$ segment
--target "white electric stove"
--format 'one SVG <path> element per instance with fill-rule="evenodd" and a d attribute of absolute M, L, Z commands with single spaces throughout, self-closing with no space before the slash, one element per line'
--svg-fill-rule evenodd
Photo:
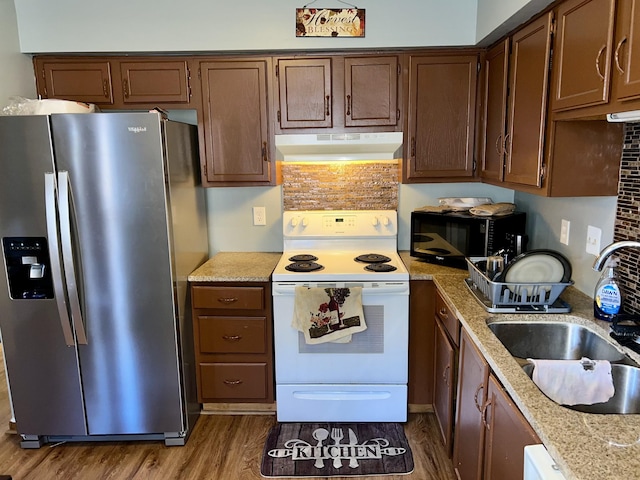
<path fill-rule="evenodd" d="M 397 251 L 398 216 L 395 211 L 285 211 L 283 217 L 284 246 L 282 258 L 273 272 L 274 340 L 275 345 L 277 414 L 280 421 L 407 421 L 408 314 L 409 274 Z M 306 344 L 303 334 L 292 326 L 296 286 L 335 288 L 362 287 L 362 301 L 367 330 L 353 335 L 349 343 Z"/>

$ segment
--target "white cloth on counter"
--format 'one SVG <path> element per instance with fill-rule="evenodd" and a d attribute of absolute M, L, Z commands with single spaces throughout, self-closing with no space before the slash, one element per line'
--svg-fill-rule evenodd
<path fill-rule="evenodd" d="M 534 365 L 532 379 L 544 394 L 561 405 L 589 405 L 608 401 L 615 394 L 610 362 L 605 360 L 592 360 L 584 357 L 580 360 L 554 360 L 526 359 Z"/>
<path fill-rule="evenodd" d="M 291 326 L 303 333 L 307 344 L 316 344 L 328 342 L 345 343 L 350 342 L 352 334 L 364 331 L 367 328 L 362 305 L 362 287 L 338 288 L 310 287 L 298 286 L 295 290 L 294 312 Z"/>

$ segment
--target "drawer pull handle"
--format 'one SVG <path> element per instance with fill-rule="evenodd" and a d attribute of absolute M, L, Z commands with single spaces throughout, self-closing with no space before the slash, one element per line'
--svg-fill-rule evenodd
<path fill-rule="evenodd" d="M 601 71 L 600 62 L 601 57 L 604 51 L 606 50 L 607 46 L 603 45 L 600 49 L 597 55 L 595 63 L 596 69 L 597 74 L 602 81 L 606 80 L 605 79 L 605 78 Z"/>
<path fill-rule="evenodd" d="M 221 337 L 225 340 L 232 341 L 237 341 L 243 338 L 239 335 L 224 335 Z"/>
<path fill-rule="evenodd" d="M 223 383 L 227 385 L 233 386 L 242 384 L 243 383 L 242 380 L 224 380 Z"/>
<path fill-rule="evenodd" d="M 450 369 L 450 365 L 447 365 L 444 370 L 442 376 L 443 380 L 446 385 L 449 385 L 448 377 L 448 373 Z"/>
<path fill-rule="evenodd" d="M 478 400 L 480 392 L 484 388 L 484 384 L 480 383 L 475 393 L 474 398 L 475 404 L 478 411 L 482 412 L 482 407 L 479 402 Z"/>
<path fill-rule="evenodd" d="M 441 315 L 446 316 L 447 314 L 448 313 L 446 308 L 441 308 L 439 312 L 440 314 Z"/>
<path fill-rule="evenodd" d="M 622 46 L 627 40 L 626 36 L 624 36 L 620 41 L 617 46 L 615 52 L 615 63 L 616 67 L 620 74 L 624 74 L 625 73 L 621 66 L 620 61 L 620 51 Z"/>
<path fill-rule="evenodd" d="M 236 297 L 221 297 L 223 298 L 218 298 L 219 303 L 230 304 L 235 302 L 239 299 Z"/>

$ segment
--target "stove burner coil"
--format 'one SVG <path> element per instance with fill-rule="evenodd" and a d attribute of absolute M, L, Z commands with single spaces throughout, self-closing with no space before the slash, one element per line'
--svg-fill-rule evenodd
<path fill-rule="evenodd" d="M 365 270 L 368 270 L 374 272 L 391 272 L 396 270 L 398 269 L 394 266 L 389 264 L 383 263 L 375 263 L 365 266 Z"/>
<path fill-rule="evenodd" d="M 374 264 L 386 263 L 391 261 L 391 258 L 380 254 L 371 253 L 369 254 L 364 254 L 359 256 L 355 258 L 356 261 L 365 263 Z"/>
<path fill-rule="evenodd" d="M 323 266 L 317 263 L 311 262 L 297 262 L 284 266 L 286 270 L 294 272 L 310 272 L 319 270 L 324 268 Z"/>
<path fill-rule="evenodd" d="M 291 257 L 288 260 L 292 262 L 313 262 L 319 259 L 315 256 L 310 254 L 299 254 Z"/>

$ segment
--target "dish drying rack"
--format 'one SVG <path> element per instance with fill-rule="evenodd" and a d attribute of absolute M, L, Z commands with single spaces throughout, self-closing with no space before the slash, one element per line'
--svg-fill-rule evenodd
<path fill-rule="evenodd" d="M 566 287 L 572 285 L 573 281 L 557 283 L 540 282 L 536 283 L 505 283 L 491 281 L 475 264 L 479 262 L 486 261 L 486 257 L 472 257 L 466 259 L 470 277 L 465 279 L 465 283 L 472 293 L 488 312 L 495 313 L 567 313 L 571 311 L 571 307 L 559 297 Z"/>

